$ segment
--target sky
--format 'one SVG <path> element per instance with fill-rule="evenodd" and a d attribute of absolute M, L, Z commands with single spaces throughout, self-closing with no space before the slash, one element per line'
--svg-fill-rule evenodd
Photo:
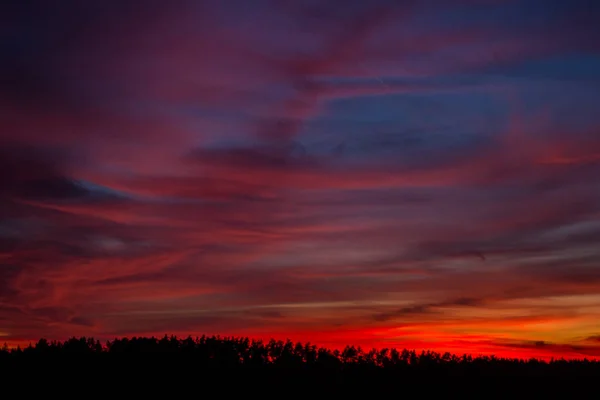
<path fill-rule="evenodd" d="M 278 0 L 136 1 L 3 1 L 0 23 L 0 340 L 13 344 L 83 335 L 103 339 L 127 336 L 215 334 L 299 340 L 329 346 L 392 347 L 520 357 L 600 357 L 600 26 L 600 4 L 592 0 L 538 0 L 302 1 Z"/>

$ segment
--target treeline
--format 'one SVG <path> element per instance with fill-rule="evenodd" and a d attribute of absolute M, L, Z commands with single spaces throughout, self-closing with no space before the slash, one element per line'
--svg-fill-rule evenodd
<path fill-rule="evenodd" d="M 600 362 L 592 360 L 563 360 L 511 359 L 492 356 L 460 356 L 448 353 L 389 349 L 373 349 L 366 351 L 358 347 L 348 346 L 341 350 L 333 350 L 311 344 L 277 340 L 263 341 L 239 337 L 210 336 L 179 338 L 172 336 L 159 337 L 143 337 L 123 338 L 105 342 L 83 337 L 60 341 L 50 341 L 43 339 L 24 348 L 3 348 L 0 352 L 0 367 L 4 373 L 18 372 L 25 375 L 55 373 L 80 373 L 100 370 L 109 371 L 116 376 L 142 375 L 149 381 L 160 380 L 164 382 L 167 376 L 173 377 L 194 374 L 196 380 L 201 378 L 208 382 L 216 382 L 226 378 L 238 382 L 258 372 L 261 380 L 268 379 L 274 382 L 302 382 L 302 387 L 357 387 L 363 384 L 376 385 L 378 389 L 422 378 L 437 380 L 452 376 L 455 386 L 466 379 L 471 383 L 487 378 L 501 378 L 503 389 L 512 383 L 506 378 L 553 378 L 545 381 L 546 386 L 575 379 L 600 377 Z"/>
<path fill-rule="evenodd" d="M 90 356 L 163 354 L 191 356 L 196 363 L 204 363 L 216 366 L 261 366 L 274 365 L 287 366 L 322 365 L 330 367 L 343 368 L 351 366 L 362 366 L 376 368 L 386 368 L 401 367 L 415 368 L 475 366 L 479 369 L 487 366 L 496 368 L 507 367 L 515 369 L 540 370 L 562 369 L 567 368 L 581 370 L 600 368 L 600 362 L 592 359 L 569 360 L 559 359 L 550 360 L 502 358 L 494 356 L 473 356 L 465 354 L 461 356 L 449 353 L 441 353 L 432 351 L 398 350 L 394 348 L 372 349 L 365 351 L 361 347 L 347 346 L 342 350 L 333 350 L 308 343 L 276 340 L 265 341 L 239 337 L 206 336 L 181 338 L 166 335 L 162 338 L 148 337 L 118 338 L 103 343 L 93 338 L 71 338 L 65 341 L 49 341 L 42 338 L 36 343 L 23 348 L 10 348 L 5 344 L 0 351 L 0 361 L 5 362 L 32 357 L 56 357 L 72 355 L 86 355 Z"/>

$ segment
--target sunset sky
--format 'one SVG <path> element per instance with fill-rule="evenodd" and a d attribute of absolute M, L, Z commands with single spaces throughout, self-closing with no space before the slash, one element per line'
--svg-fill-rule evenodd
<path fill-rule="evenodd" d="M 600 2 L 589 0 L 388 0 L 56 1 L 15 0 L 1 3 L 0 23 L 0 345 L 84 335 L 102 339 L 126 336 L 220 334 L 308 341 L 331 347 L 349 344 L 530 357 L 600 357 Z"/>

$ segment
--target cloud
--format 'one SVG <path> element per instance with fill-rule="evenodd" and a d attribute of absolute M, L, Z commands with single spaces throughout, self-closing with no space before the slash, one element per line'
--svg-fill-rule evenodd
<path fill-rule="evenodd" d="M 596 182 L 600 167 L 595 82 L 598 74 L 589 67 L 597 56 L 595 7 L 585 2 L 546 5 L 536 1 L 435 1 L 426 3 L 376 1 L 372 3 L 258 2 L 250 11 L 246 2 L 150 2 L 142 11 L 131 2 L 68 3 L 56 8 L 39 1 L 13 2 L 2 18 L 1 50 L 9 56 L 0 68 L 0 271 L 0 321 L 9 341 L 35 340 L 41 335 L 57 339 L 78 334 L 102 338 L 114 335 L 180 333 L 300 334 L 330 342 L 334 336 L 356 342 L 461 349 L 583 354 L 576 339 L 597 334 L 588 327 L 598 313 L 591 296 L 598 292 L 597 249 L 600 190 Z M 570 334 L 538 328 L 562 322 Z"/>
<path fill-rule="evenodd" d="M 587 341 L 596 342 L 600 342 L 600 335 L 596 335 L 594 336 L 590 336 L 586 338 Z"/>
<path fill-rule="evenodd" d="M 588 345 L 581 345 L 565 344 L 551 343 L 544 341 L 533 341 L 511 342 L 499 341 L 493 345 L 506 347 L 538 350 L 538 353 L 552 355 L 569 354 L 576 354 L 580 357 L 598 357 L 600 354 L 600 346 Z"/>
<path fill-rule="evenodd" d="M 84 196 L 88 193 L 84 188 L 61 173 L 61 154 L 54 155 L 34 148 L 2 148 L 0 169 L 2 173 L 2 188 L 3 197 L 32 199 L 63 198 L 75 198 Z"/>
<path fill-rule="evenodd" d="M 405 321 L 409 320 L 411 316 L 429 316 L 444 313 L 444 308 L 463 307 L 474 307 L 481 306 L 485 303 L 485 299 L 465 297 L 454 298 L 456 299 L 432 303 L 426 303 L 407 306 L 391 312 L 378 313 L 373 316 L 374 320 L 378 321 L 401 320 Z"/>

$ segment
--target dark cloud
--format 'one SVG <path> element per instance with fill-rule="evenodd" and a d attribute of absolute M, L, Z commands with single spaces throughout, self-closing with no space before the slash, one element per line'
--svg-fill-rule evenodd
<path fill-rule="evenodd" d="M 553 343 L 545 341 L 541 341 L 536 341 L 499 341 L 493 344 L 498 345 L 496 346 L 526 349 L 537 349 L 556 354 L 567 353 L 576 354 L 582 357 L 598 357 L 600 354 L 600 346 L 592 345 L 579 345 L 571 344 Z"/>
<path fill-rule="evenodd" d="M 590 336 L 586 338 L 587 341 L 596 342 L 600 342 L 600 335 L 596 335 L 594 336 Z"/>
<path fill-rule="evenodd" d="M 248 170 L 246 171 L 261 170 L 270 171 L 274 169 L 282 171 L 296 169 L 315 169 L 318 165 L 315 159 L 306 155 L 304 150 L 301 144 L 292 142 L 281 146 L 255 147 L 256 148 L 221 149 L 198 149 L 192 152 L 191 159 L 203 165 Z"/>
<path fill-rule="evenodd" d="M 2 196 L 37 200 L 78 198 L 85 196 L 88 192 L 83 186 L 65 176 L 61 170 L 64 168 L 64 154 L 56 153 L 30 147 L 13 148 L 5 146 L 0 153 L 0 175 Z"/>
<path fill-rule="evenodd" d="M 47 319 L 58 322 L 62 321 L 66 321 L 70 319 L 71 312 L 69 308 L 65 307 L 42 307 L 36 308 L 31 310 L 31 314 L 35 316 Z"/>
<path fill-rule="evenodd" d="M 402 321 L 402 319 L 410 319 L 412 315 L 419 316 L 431 316 L 440 315 L 444 313 L 443 309 L 447 307 L 475 307 L 483 305 L 486 301 L 486 300 L 478 298 L 461 297 L 451 300 L 433 303 L 419 304 L 401 308 L 392 312 L 386 312 L 373 315 L 373 320 L 382 322 L 392 320 Z"/>
<path fill-rule="evenodd" d="M 20 272 L 19 266 L 9 262 L 2 262 L 2 267 L 0 270 L 0 300 L 8 302 L 12 299 L 18 294 L 18 289 L 14 286 L 14 281 L 18 276 Z M 9 308 L 13 310 L 19 309 L 14 307 Z"/>
<path fill-rule="evenodd" d="M 106 286 L 111 286 L 132 284 L 141 283 L 152 283 L 163 280 L 172 280 L 177 279 L 174 271 L 168 269 L 165 269 L 153 272 L 143 272 L 127 275 L 107 278 L 94 282 L 95 285 Z"/>
<path fill-rule="evenodd" d="M 84 107 L 96 103 L 95 95 L 86 90 L 89 83 L 84 80 L 90 78 L 103 79 L 92 66 L 98 61 L 91 48 L 103 54 L 111 47 L 118 47 L 117 37 L 124 34 L 134 26 L 136 21 L 150 22 L 157 12 L 166 11 L 155 2 L 150 0 L 142 10 L 132 1 L 81 2 L 70 0 L 64 0 L 58 5 L 51 5 L 44 1 L 27 0 L 3 3 L 3 14 L 0 20 L 3 26 L 3 34 L 0 40 L 0 48 L 5 57 L 0 69 L 2 93 L 0 97 L 29 110 L 36 110 L 40 108 L 50 108 L 62 112 L 66 108 L 75 112 L 83 111 Z M 182 2 L 173 2 L 174 7 L 180 6 Z"/>
<path fill-rule="evenodd" d="M 80 316 L 74 316 L 76 317 L 72 317 L 69 319 L 69 323 L 83 326 L 88 327 L 92 327 L 94 326 L 94 322 L 84 317 Z"/>

